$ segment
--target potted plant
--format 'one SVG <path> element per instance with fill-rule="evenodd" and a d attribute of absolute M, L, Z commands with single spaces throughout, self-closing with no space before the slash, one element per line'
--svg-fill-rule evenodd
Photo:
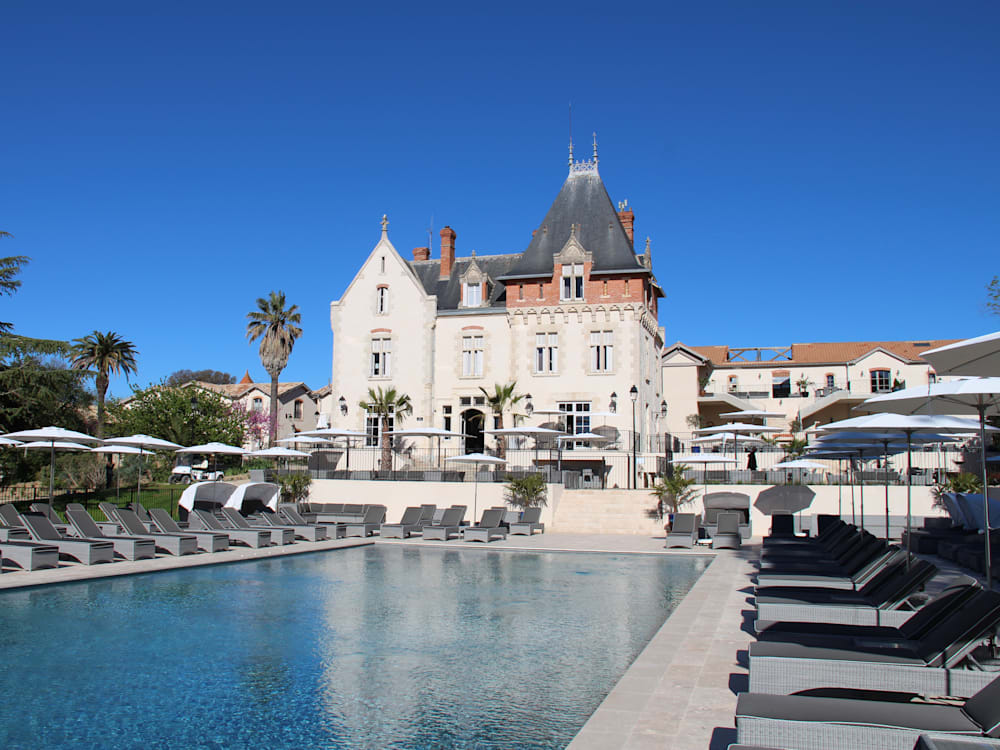
<path fill-rule="evenodd" d="M 796 386 L 798 387 L 800 395 L 807 398 L 809 390 L 812 384 L 812 382 L 807 376 L 803 375 L 796 381 Z"/>
<path fill-rule="evenodd" d="M 689 466 L 682 464 L 674 464 L 667 474 L 662 475 L 654 485 L 651 493 L 657 500 L 656 505 L 647 512 L 650 517 L 660 521 L 667 515 L 668 519 L 665 529 L 669 530 L 674 514 L 684 505 L 693 501 L 697 495 L 697 490 L 693 487 L 695 480 L 684 475 Z"/>
<path fill-rule="evenodd" d="M 514 477 L 507 474 L 504 499 L 508 504 L 522 510 L 532 507 L 544 507 L 547 503 L 547 491 L 544 477 L 540 474 L 530 474 L 520 477 Z"/>
<path fill-rule="evenodd" d="M 711 382 L 711 376 L 707 375 L 699 377 L 699 391 L 701 395 L 706 395 L 708 386 Z"/>

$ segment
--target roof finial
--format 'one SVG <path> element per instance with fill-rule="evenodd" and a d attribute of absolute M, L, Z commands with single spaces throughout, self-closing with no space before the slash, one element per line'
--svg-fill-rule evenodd
<path fill-rule="evenodd" d="M 388 228 L 389 222 L 385 213 L 381 220 L 382 234 L 387 235 Z"/>
<path fill-rule="evenodd" d="M 573 144 L 572 137 L 570 137 L 569 144 L 569 158 L 568 163 L 571 168 L 575 160 L 574 159 Z"/>
<path fill-rule="evenodd" d="M 598 152 L 596 130 L 593 134 L 593 160 L 595 165 L 599 164 L 598 163 Z"/>

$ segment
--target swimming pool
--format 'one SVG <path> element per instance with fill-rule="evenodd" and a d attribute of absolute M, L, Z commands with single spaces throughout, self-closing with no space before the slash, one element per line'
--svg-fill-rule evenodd
<path fill-rule="evenodd" d="M 702 557 L 446 550 L 393 545 L 377 546 L 0 593 L 0 641 L 5 659 L 0 674 L 0 744 L 6 747 L 143 748 L 562 748 L 571 739 L 709 563 Z"/>

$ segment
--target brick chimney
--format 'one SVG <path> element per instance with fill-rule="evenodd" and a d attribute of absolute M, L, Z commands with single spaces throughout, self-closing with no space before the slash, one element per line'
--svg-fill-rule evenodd
<path fill-rule="evenodd" d="M 446 226 L 440 232 L 441 246 L 440 278 L 450 278 L 451 271 L 455 261 L 455 245 L 456 233 L 450 226 Z"/>
<path fill-rule="evenodd" d="M 634 244 L 634 214 L 632 210 L 629 206 L 627 201 L 619 202 L 618 209 L 618 216 L 623 227 L 630 241 Z"/>
<path fill-rule="evenodd" d="M 413 249 L 413 255 L 414 261 L 426 261 L 430 259 L 430 248 L 426 247 L 417 247 Z"/>

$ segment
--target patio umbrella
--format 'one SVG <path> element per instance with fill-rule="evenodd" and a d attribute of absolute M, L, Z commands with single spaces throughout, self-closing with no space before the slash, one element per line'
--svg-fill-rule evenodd
<path fill-rule="evenodd" d="M 16 440 L 26 444 L 49 441 L 50 445 L 50 472 L 49 493 L 50 503 L 53 499 L 54 489 L 54 476 L 55 452 L 61 448 L 55 447 L 55 443 L 101 443 L 98 439 L 83 433 L 54 426 L 39 428 L 9 433 L 3 436 L 8 439 Z M 86 449 L 85 445 L 82 449 Z"/>
<path fill-rule="evenodd" d="M 145 451 L 140 448 L 124 445 L 106 445 L 95 447 L 90 449 L 91 453 L 121 455 L 145 455 L 150 453 L 150 451 Z M 120 471 L 116 478 L 116 500 L 120 498 Z M 140 475 L 141 473 L 141 465 L 140 467 Z"/>
<path fill-rule="evenodd" d="M 40 440 L 26 442 L 21 446 L 26 450 L 48 450 L 50 453 L 50 470 L 49 499 L 50 503 L 54 501 L 54 456 L 55 452 L 87 451 L 89 447 L 80 443 L 65 441 Z"/>
<path fill-rule="evenodd" d="M 308 460 L 310 456 L 309 452 L 300 451 L 281 446 L 266 449 L 245 453 L 245 456 L 265 458 L 275 458 L 276 462 L 284 458 L 285 462 L 285 468 L 288 469 L 288 461 L 294 459 L 304 459 Z"/>
<path fill-rule="evenodd" d="M 321 428 L 319 429 L 297 433 L 297 436 L 301 436 L 333 439 L 340 438 L 345 439 L 346 451 L 346 463 L 345 470 L 350 471 L 350 453 L 351 439 L 360 437 L 362 438 L 367 437 L 367 433 L 358 431 L 341 428 Z"/>
<path fill-rule="evenodd" d="M 277 440 L 278 443 L 283 443 L 309 445 L 332 445 L 333 441 L 329 439 L 299 434 L 294 435 L 294 436 Z"/>
<path fill-rule="evenodd" d="M 23 444 L 19 441 L 3 437 L 0 437 L 0 447 L 17 447 Z"/>
<path fill-rule="evenodd" d="M 750 409 L 732 412 L 722 413 L 718 416 L 726 418 L 736 418 L 757 419 L 778 418 L 785 417 L 785 413 L 771 412 L 763 410 L 755 410 Z"/>
<path fill-rule="evenodd" d="M 759 493 L 754 505 L 760 512 L 766 515 L 773 515 L 780 512 L 797 513 L 809 508 L 815 497 L 815 492 L 805 485 L 775 485 Z"/>
<path fill-rule="evenodd" d="M 242 456 L 245 452 L 242 448 L 218 442 L 210 442 L 210 443 L 182 448 L 176 451 L 177 453 L 192 454 L 200 454 L 212 456 L 213 462 L 213 472 L 214 474 L 217 466 L 216 459 L 217 455 L 238 455 Z"/>
<path fill-rule="evenodd" d="M 987 584 L 991 584 L 990 566 L 991 562 L 988 493 L 988 476 L 986 462 L 986 432 L 994 429 L 987 427 L 986 420 L 987 416 L 1000 414 L 1000 377 L 982 377 L 943 382 L 905 389 L 866 400 L 856 408 L 879 412 L 889 412 L 905 415 L 933 415 L 974 414 L 978 415 L 978 427 L 982 468 L 983 499 L 987 522 L 985 526 L 985 557 Z"/>
<path fill-rule="evenodd" d="M 671 459 L 673 464 L 679 464 L 694 465 L 699 464 L 703 465 L 703 497 L 707 492 L 707 478 L 705 475 L 705 467 L 710 464 L 718 464 L 735 465 L 738 461 L 722 454 L 704 453 L 678 454 L 674 453 Z"/>
<path fill-rule="evenodd" d="M 734 433 L 734 456 L 738 454 L 738 437 L 740 434 L 755 435 L 761 433 L 773 433 L 782 432 L 781 428 L 755 424 L 735 422 L 731 422 L 718 426 L 698 429 L 694 431 L 698 435 L 710 435 L 724 433 Z"/>
<path fill-rule="evenodd" d="M 478 470 L 481 465 L 504 465 L 506 461 L 497 457 L 487 455 L 480 453 L 471 453 L 445 459 L 446 461 L 450 461 L 458 463 L 467 463 L 475 465 L 474 476 L 474 505 L 473 522 L 474 524 L 477 516 L 478 476 Z"/>
<path fill-rule="evenodd" d="M 920 355 L 931 364 L 939 375 L 957 375 L 990 377 L 1000 375 L 1000 332 L 996 332 L 958 342 L 924 352 Z"/>
<path fill-rule="evenodd" d="M 396 437 L 420 437 L 437 438 L 438 456 L 438 464 L 440 464 L 441 456 L 441 438 L 462 437 L 469 437 L 463 433 L 446 430 L 442 428 L 430 427 L 423 428 L 417 428 L 394 430 L 387 432 L 388 435 Z"/>
<path fill-rule="evenodd" d="M 976 432 L 980 427 L 970 420 L 946 416 L 905 415 L 891 413 L 880 413 L 847 419 L 821 426 L 819 432 L 834 432 L 847 431 L 877 433 L 901 433 L 905 438 L 907 449 L 907 469 L 906 473 L 907 499 L 907 553 L 911 548 L 912 492 L 911 470 L 912 466 L 912 449 L 913 437 L 915 433 Z M 909 555 L 906 563 L 909 565 Z"/>
<path fill-rule="evenodd" d="M 131 436 L 110 438 L 105 440 L 105 444 L 129 446 L 139 448 L 145 451 L 154 451 L 167 450 L 174 451 L 182 447 L 175 443 L 143 434 L 136 434 Z M 146 454 L 139 453 L 139 469 L 137 473 L 137 481 L 136 502 L 140 501 L 141 495 L 142 456 Z"/>

